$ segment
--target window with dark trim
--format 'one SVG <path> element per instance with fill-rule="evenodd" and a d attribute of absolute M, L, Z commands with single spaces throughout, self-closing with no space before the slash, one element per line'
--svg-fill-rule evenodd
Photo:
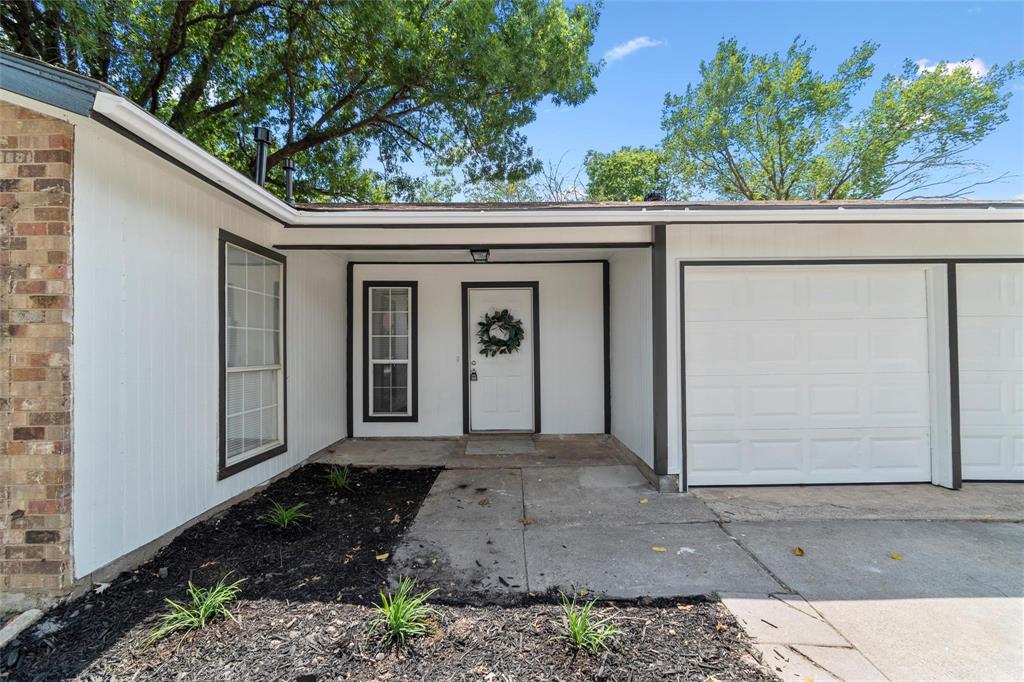
<path fill-rule="evenodd" d="M 219 241 L 219 340 L 220 344 L 219 421 L 219 478 L 224 478 L 286 451 L 285 310 L 285 256 L 222 230 Z"/>
<path fill-rule="evenodd" d="M 363 283 L 363 415 L 364 421 L 404 421 L 413 422 L 417 420 L 417 367 L 416 363 L 417 339 L 417 283 L 408 281 L 368 281 Z"/>

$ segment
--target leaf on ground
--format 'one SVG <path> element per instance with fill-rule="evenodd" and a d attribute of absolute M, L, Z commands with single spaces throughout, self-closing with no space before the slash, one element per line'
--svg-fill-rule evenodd
<path fill-rule="evenodd" d="M 802 547 L 797 546 L 793 549 L 792 553 L 796 556 L 800 557 L 804 556 L 805 553 Z"/>
<path fill-rule="evenodd" d="M 684 612 L 688 612 L 693 609 L 693 604 L 687 604 L 677 603 L 676 606 L 677 609 Z"/>
<path fill-rule="evenodd" d="M 396 513 L 394 517 L 392 518 L 391 523 L 392 524 L 398 524 L 401 522 L 401 518 L 399 514 Z"/>
<path fill-rule="evenodd" d="M 639 500 L 639 504 L 648 504 L 648 498 L 642 498 Z"/>
<path fill-rule="evenodd" d="M 390 555 L 390 553 L 389 552 L 385 552 L 375 556 L 376 560 L 380 561 L 384 561 L 388 559 Z"/>
<path fill-rule="evenodd" d="M 531 517 L 525 516 L 520 519 L 521 525 L 526 526 L 533 524 L 535 521 L 535 519 Z"/>
<path fill-rule="evenodd" d="M 891 551 L 889 556 L 894 560 L 899 561 L 903 560 L 902 559 L 902 555 L 898 552 L 894 551 Z"/>
<path fill-rule="evenodd" d="M 659 553 L 663 553 L 667 551 L 665 547 L 657 546 L 652 546 L 652 551 Z"/>
<path fill-rule="evenodd" d="M 484 497 L 477 503 L 481 506 L 489 506 L 490 502 L 489 498 L 485 497 Z"/>
<path fill-rule="evenodd" d="M 720 622 L 717 622 L 715 626 L 715 630 L 717 631 L 721 631 L 726 629 L 726 626 Z"/>

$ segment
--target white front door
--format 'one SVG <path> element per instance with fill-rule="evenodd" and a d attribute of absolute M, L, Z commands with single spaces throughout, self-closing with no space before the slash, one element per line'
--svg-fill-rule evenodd
<path fill-rule="evenodd" d="M 854 267 L 850 266 L 798 267 L 764 267 L 686 268 L 686 368 L 689 483 L 696 485 L 905 482 L 930 480 L 930 408 L 925 269 L 917 266 Z"/>
<path fill-rule="evenodd" d="M 1024 480 L 1024 264 L 959 264 L 957 268 L 959 328 L 959 350 L 962 469 L 963 480 Z"/>
<path fill-rule="evenodd" d="M 529 288 L 469 288 L 468 293 L 468 323 L 467 327 L 469 355 L 470 430 L 474 432 L 495 431 L 534 431 L 534 349 L 533 290 Z M 518 351 L 489 358 L 481 353 L 481 345 L 477 337 L 478 323 L 488 314 L 506 309 L 523 324 L 525 334 Z"/>

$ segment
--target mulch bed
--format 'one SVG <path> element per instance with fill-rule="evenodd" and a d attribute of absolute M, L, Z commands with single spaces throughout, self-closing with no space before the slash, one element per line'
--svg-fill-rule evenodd
<path fill-rule="evenodd" d="M 573 649 L 562 637 L 560 610 L 553 595 L 524 596 L 514 604 L 480 604 L 447 597 L 438 609 L 435 631 L 403 649 L 385 646 L 371 625 L 376 591 L 387 583 L 388 562 L 376 558 L 394 550 L 437 475 L 437 470 L 354 470 L 352 491 L 337 491 L 329 485 L 326 465 L 310 464 L 223 513 L 186 531 L 150 562 L 79 599 L 57 606 L 43 622 L 44 634 L 33 628 L 0 653 L 0 678 L 23 680 L 84 679 L 266 680 L 549 680 L 772 679 L 755 661 L 739 627 L 720 603 L 708 600 L 654 600 L 598 604 L 595 617 L 611 616 L 621 632 L 612 650 L 593 656 Z M 166 610 L 165 597 L 183 600 L 188 579 L 204 587 L 229 574 L 231 579 L 246 578 L 240 598 L 231 608 L 239 622 L 220 620 L 200 631 L 147 646 L 146 639 L 157 617 Z M 287 505 L 305 501 L 314 519 L 296 531 L 278 532 L 259 518 L 273 500 Z"/>

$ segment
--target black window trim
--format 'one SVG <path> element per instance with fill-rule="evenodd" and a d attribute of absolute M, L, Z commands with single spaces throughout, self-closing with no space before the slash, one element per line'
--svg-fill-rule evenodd
<path fill-rule="evenodd" d="M 362 343 L 363 423 L 381 422 L 418 422 L 418 302 L 417 281 L 375 280 L 362 282 L 362 322 L 363 326 Z M 370 346 L 369 293 L 371 288 L 383 288 L 386 287 L 402 287 L 410 289 L 410 343 L 409 352 L 410 412 L 406 415 L 372 415 L 370 408 L 370 394 L 369 351 Z"/>
<path fill-rule="evenodd" d="M 218 443 L 219 456 L 217 480 L 222 480 L 270 459 L 287 451 L 287 426 L 288 422 L 287 401 L 287 302 L 286 290 L 287 272 L 286 256 L 222 229 L 219 232 L 218 257 L 218 331 L 219 355 L 218 406 L 219 410 Z M 281 331 L 282 429 L 280 445 L 230 465 L 227 464 L 226 451 L 226 297 L 226 248 L 229 243 L 280 263 L 281 269 L 282 326 Z"/>

